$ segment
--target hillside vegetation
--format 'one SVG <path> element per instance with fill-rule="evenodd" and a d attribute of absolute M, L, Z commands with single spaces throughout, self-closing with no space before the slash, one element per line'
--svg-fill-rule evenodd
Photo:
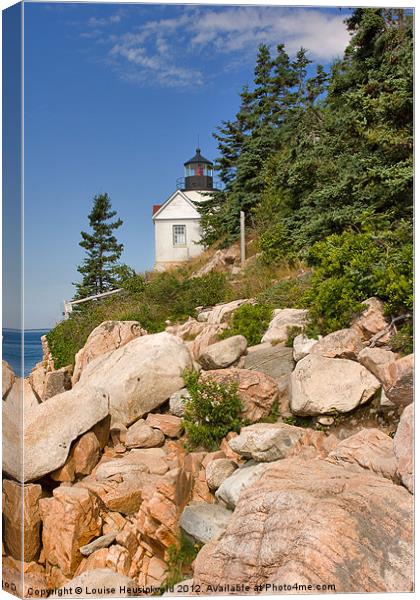
<path fill-rule="evenodd" d="M 198 205 L 202 218 L 204 243 L 212 250 L 228 245 L 238 238 L 239 210 L 245 210 L 249 236 L 253 238 L 256 256 L 242 273 L 234 277 L 215 272 L 198 278 L 189 277 L 198 266 L 195 262 L 162 274 L 136 275 L 124 281 L 124 294 L 80 310 L 48 334 L 49 344 L 58 367 L 71 363 L 92 329 L 105 319 L 138 320 L 150 333 L 164 329 L 166 320 L 178 321 L 195 315 L 195 308 L 238 298 L 255 297 L 261 307 L 259 319 L 267 308 L 306 307 L 310 309 L 313 333 L 325 333 L 346 326 L 364 299 L 374 295 L 381 298 L 389 315 L 401 318 L 394 346 L 396 350 L 409 350 L 411 346 L 413 198 L 412 117 L 413 47 L 412 18 L 399 9 L 355 9 L 347 24 L 352 36 L 342 60 L 336 62 L 328 73 L 320 66 L 312 66 L 303 49 L 293 58 L 288 56 L 283 45 L 279 43 L 274 57 L 267 46 L 261 45 L 258 51 L 253 85 L 241 91 L 237 116 L 222 123 L 215 134 L 221 151 L 215 165 L 225 188 Z M 232 324 L 233 332 L 245 327 L 255 336 L 255 326 L 245 314 L 245 325 Z"/>

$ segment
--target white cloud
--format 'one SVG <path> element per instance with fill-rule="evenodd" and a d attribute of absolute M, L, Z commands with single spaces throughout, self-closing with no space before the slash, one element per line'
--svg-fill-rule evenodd
<path fill-rule="evenodd" d="M 117 67 L 118 72 L 124 79 L 148 85 L 152 84 L 170 87 L 183 87 L 202 84 L 205 80 L 203 73 L 208 66 L 206 62 L 221 57 L 228 70 L 241 65 L 244 60 L 252 60 L 259 44 L 264 43 L 274 47 L 280 43 L 284 43 L 288 52 L 293 55 L 300 47 L 305 47 L 311 60 L 327 62 L 342 54 L 349 40 L 349 36 L 342 15 L 323 9 L 259 6 L 213 7 L 185 6 L 179 16 L 146 21 L 141 25 L 134 25 L 131 31 L 105 36 L 101 40 L 111 44 L 108 57 Z M 89 24 L 97 34 L 99 26 L 105 28 L 121 21 L 121 14 L 102 19 L 91 17 Z"/>

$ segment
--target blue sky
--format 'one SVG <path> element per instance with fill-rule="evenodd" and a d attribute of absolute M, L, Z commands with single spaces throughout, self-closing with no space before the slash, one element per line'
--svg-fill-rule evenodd
<path fill-rule="evenodd" d="M 50 327 L 61 318 L 62 300 L 71 298 L 75 289 L 70 285 L 79 278 L 76 268 L 83 258 L 83 251 L 78 245 L 81 230 L 86 228 L 93 195 L 107 191 L 124 224 L 117 234 L 126 247 L 122 260 L 139 271 L 153 267 L 153 229 L 150 207 L 165 200 L 174 191 L 176 178 L 183 175 L 183 162 L 194 154 L 198 134 L 203 155 L 213 160 L 217 154 L 216 143 L 211 134 L 222 120 L 232 118 L 238 107 L 238 94 L 243 84 L 251 83 L 257 46 L 261 41 L 273 45 L 284 43 L 291 54 L 304 45 L 313 61 L 327 65 L 342 53 L 349 39 L 343 21 L 349 10 L 269 6 L 74 4 L 25 3 L 25 328 Z"/>

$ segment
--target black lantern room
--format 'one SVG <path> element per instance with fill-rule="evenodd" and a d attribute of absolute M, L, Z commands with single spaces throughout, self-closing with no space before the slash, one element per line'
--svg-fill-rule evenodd
<path fill-rule="evenodd" d="M 184 163 L 185 171 L 185 190 L 213 190 L 213 163 L 201 155 L 200 148 L 197 148 L 195 156 L 186 162 Z"/>

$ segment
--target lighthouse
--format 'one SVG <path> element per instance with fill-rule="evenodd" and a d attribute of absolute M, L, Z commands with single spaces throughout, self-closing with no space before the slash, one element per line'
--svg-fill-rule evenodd
<path fill-rule="evenodd" d="M 153 205 L 153 218 L 155 238 L 155 270 L 161 271 L 189 260 L 200 255 L 204 249 L 201 243 L 201 229 L 200 224 L 201 216 L 194 203 L 199 202 L 207 198 L 209 193 L 214 192 L 213 171 L 213 163 L 202 155 L 199 147 L 194 156 L 184 163 L 184 176 L 177 180 L 177 188 L 163 204 Z"/>

